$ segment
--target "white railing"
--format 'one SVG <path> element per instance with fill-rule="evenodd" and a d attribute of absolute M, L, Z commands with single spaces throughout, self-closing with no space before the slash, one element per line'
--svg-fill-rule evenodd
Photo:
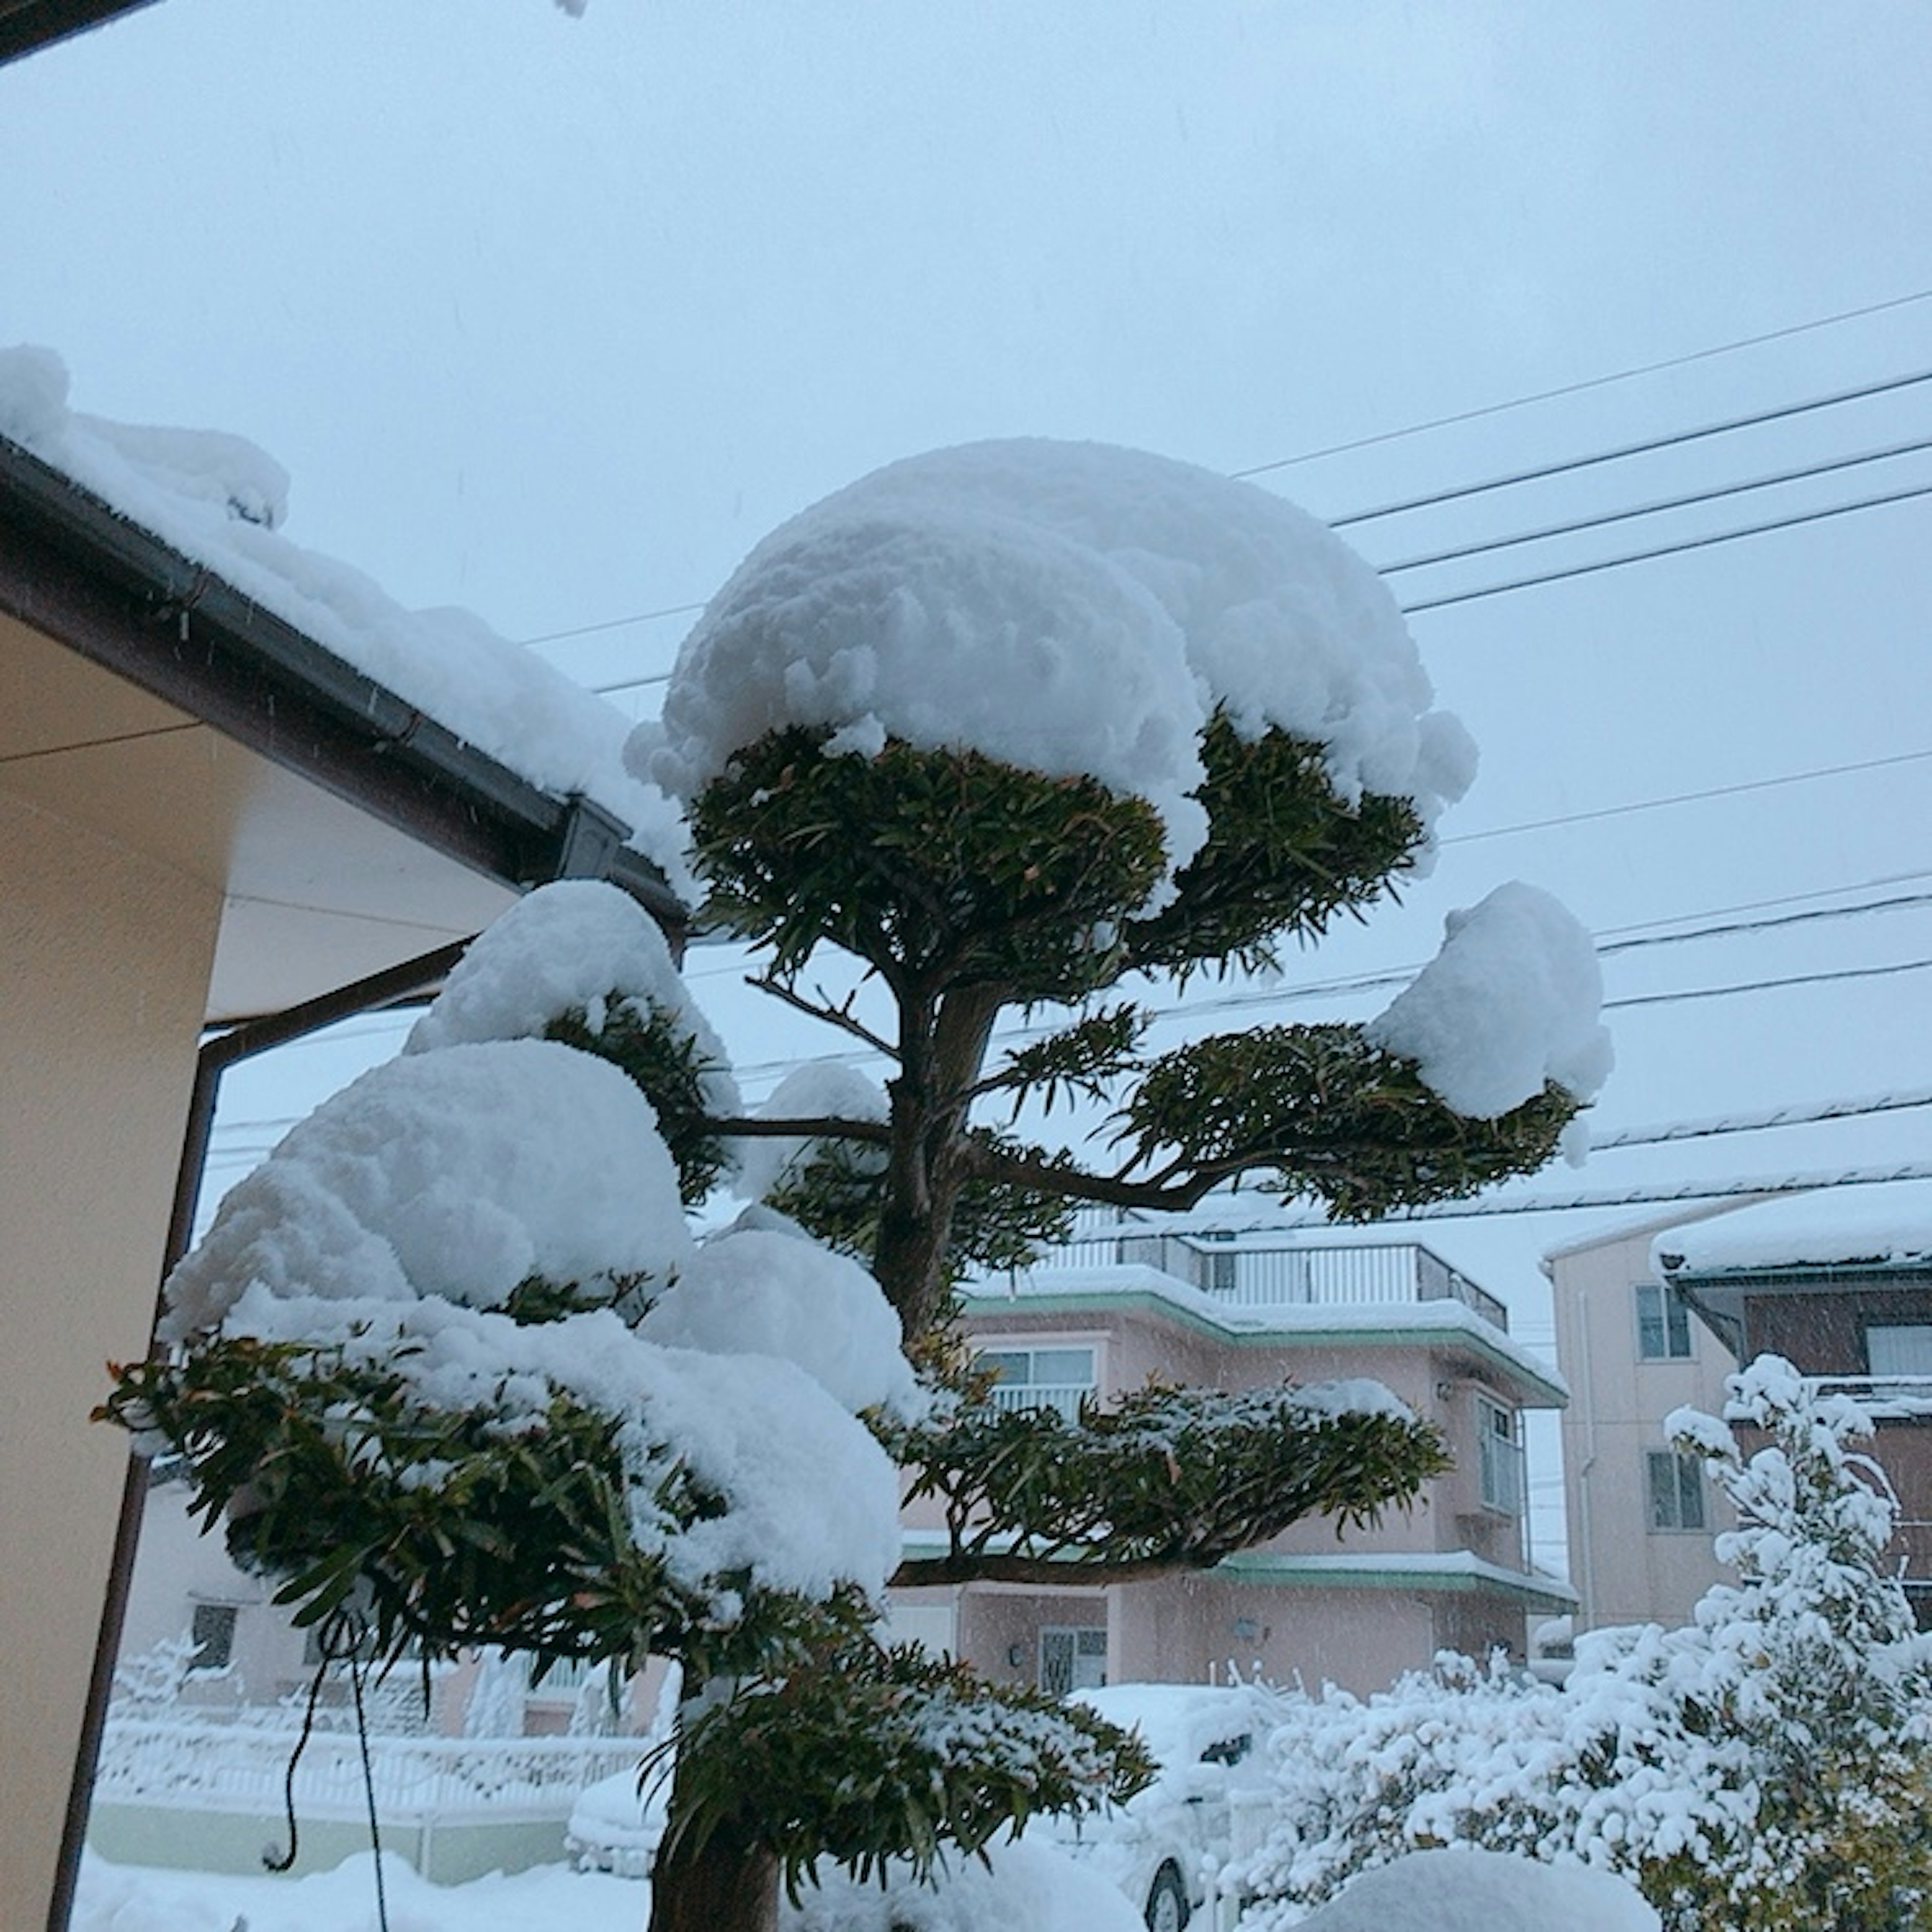
<path fill-rule="evenodd" d="M 384 1822 L 401 1825 L 523 1810 L 562 1816 L 577 1792 L 597 1780 L 638 1765 L 647 1745 L 641 1738 L 543 1737 L 476 1739 L 376 1736 L 368 1740 L 378 1812 Z M 279 1811 L 296 1732 L 286 1727 L 202 1724 L 179 1720 L 110 1720 L 105 1730 L 94 1792 L 96 1802 L 225 1811 Z M 366 1804 L 361 1743 L 352 1733 L 316 1731 L 308 1740 L 294 1778 L 297 1808 L 303 1816 L 362 1817 Z"/>
<path fill-rule="evenodd" d="M 1504 1305 L 1418 1243 L 1308 1246 L 1250 1234 L 1222 1241 L 1199 1234 L 1165 1232 L 1150 1223 L 1106 1220 L 1097 1216 L 1082 1216 L 1073 1239 L 1049 1250 L 1010 1284 L 1018 1292 L 1054 1292 L 1053 1274 L 1064 1269 L 1138 1264 L 1160 1270 L 1235 1306 L 1262 1309 L 1299 1306 L 1351 1306 L 1457 1300 L 1501 1330 L 1508 1329 Z"/>
<path fill-rule="evenodd" d="M 1082 1384 L 1014 1384 L 1002 1382 L 994 1384 L 989 1395 L 993 1408 L 1005 1412 L 1040 1408 L 1054 1408 L 1070 1422 L 1077 1420 L 1081 1400 L 1094 1396 L 1095 1388 L 1090 1382 Z"/>

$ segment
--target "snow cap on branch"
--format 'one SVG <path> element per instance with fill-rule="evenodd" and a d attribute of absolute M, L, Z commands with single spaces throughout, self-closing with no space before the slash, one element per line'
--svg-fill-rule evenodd
<path fill-rule="evenodd" d="M 1418 1063 L 1421 1078 L 1454 1112 L 1474 1119 L 1496 1118 L 1538 1094 L 1551 1080 L 1583 1101 L 1594 1096 L 1613 1061 L 1610 1034 L 1600 1022 L 1602 979 L 1591 936 L 1555 898 L 1538 889 L 1514 881 L 1498 887 L 1475 907 L 1451 914 L 1445 921 L 1445 940 L 1436 959 L 1364 1030 L 1370 1042 Z"/>
<path fill-rule="evenodd" d="M 662 1280 L 692 1256 L 674 1172 L 650 1105 L 622 1073 L 590 1056 L 547 1041 L 524 1040 L 461 1046 L 398 1059 L 368 1072 L 290 1132 L 264 1163 L 229 1192 L 206 1237 L 170 1276 L 164 1339 L 179 1340 L 214 1327 L 253 1282 L 275 1297 L 406 1301 L 431 1295 L 476 1307 L 500 1306 L 526 1277 L 592 1288 L 632 1275 Z"/>
<path fill-rule="evenodd" d="M 599 1034 L 610 1016 L 610 1000 L 664 1016 L 680 1036 L 690 1040 L 706 1068 L 702 1083 L 706 1105 L 717 1114 L 735 1114 L 740 1103 L 724 1047 L 688 992 L 659 926 L 630 896 L 606 882 L 573 879 L 542 886 L 512 906 L 473 942 L 408 1037 L 403 1052 L 413 1055 L 458 1044 L 541 1036 L 548 1024 L 572 1010 L 584 1013 L 590 1032 Z"/>
<path fill-rule="evenodd" d="M 1474 776 L 1474 748 L 1456 719 L 1430 710 L 1432 691 L 1394 599 L 1372 570 L 1322 524 L 1264 490 L 1165 458 L 1109 446 L 1030 440 L 983 443 L 934 452 L 888 466 L 807 510 L 762 542 L 715 598 L 682 648 L 660 722 L 640 727 L 627 752 L 633 770 L 687 800 L 725 769 L 733 754 L 777 728 L 818 728 L 832 749 L 876 754 L 890 734 L 922 748 L 969 749 L 1049 776 L 1087 775 L 1156 807 L 1167 828 L 1169 868 L 1178 869 L 1205 838 L 1199 734 L 1217 706 L 1250 739 L 1274 725 L 1324 746 L 1330 782 L 1351 802 L 1366 790 L 1409 796 L 1426 824 Z"/>
<path fill-rule="evenodd" d="M 806 1062 L 789 1071 L 758 1110 L 758 1116 L 772 1120 L 838 1119 L 884 1123 L 889 1116 L 888 1098 L 878 1081 L 835 1058 Z M 746 1136 L 731 1143 L 735 1163 L 734 1191 L 740 1198 L 754 1202 L 766 1198 L 783 1181 L 793 1178 L 821 1143 L 807 1136 Z"/>
<path fill-rule="evenodd" d="M 738 1225 L 712 1237 L 643 1318 L 639 1331 L 652 1342 L 725 1354 L 755 1354 L 780 1358 L 802 1369 L 850 1412 L 882 1406 L 910 1420 L 924 1408 L 910 1365 L 900 1348 L 900 1324 L 874 1279 L 854 1261 L 825 1247 L 800 1232 Z"/>

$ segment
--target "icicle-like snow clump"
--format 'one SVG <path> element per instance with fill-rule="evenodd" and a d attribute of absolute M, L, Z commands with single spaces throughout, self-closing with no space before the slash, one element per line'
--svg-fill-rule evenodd
<path fill-rule="evenodd" d="M 1329 778 L 1346 800 L 1370 790 L 1411 797 L 1426 824 L 1468 788 L 1474 748 L 1459 722 L 1431 708 L 1432 690 L 1394 599 L 1375 572 L 1324 526 L 1268 491 L 1166 458 L 1100 445 L 1014 440 L 940 451 L 889 465 L 806 511 L 760 542 L 712 602 L 681 650 L 660 722 L 640 728 L 627 752 L 634 770 L 687 800 L 766 731 L 794 724 L 818 729 L 832 748 L 876 754 L 890 735 L 923 748 L 969 748 L 1050 776 L 1086 775 L 1154 805 L 1167 828 L 1170 867 L 1182 866 L 1205 838 L 1198 736 L 1217 706 L 1250 738 L 1275 725 L 1325 746 Z"/>

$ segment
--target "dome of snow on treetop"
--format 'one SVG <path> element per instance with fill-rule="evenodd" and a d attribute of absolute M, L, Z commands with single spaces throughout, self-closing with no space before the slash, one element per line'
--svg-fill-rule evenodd
<path fill-rule="evenodd" d="M 1328 782 L 1346 804 L 1371 793 L 1408 799 L 1425 829 L 1474 776 L 1474 745 L 1456 718 L 1431 709 L 1432 689 L 1394 599 L 1374 571 L 1323 525 L 1268 491 L 1167 458 L 1101 445 L 1020 439 L 942 450 L 891 464 L 811 507 L 762 541 L 712 601 L 682 649 L 660 722 L 640 726 L 626 753 L 634 770 L 688 800 L 767 734 L 804 727 L 830 751 L 878 753 L 891 738 L 919 748 L 970 751 L 1049 776 L 1085 776 L 1154 806 L 1164 827 L 1169 878 L 1199 850 L 1208 833 L 1201 738 L 1217 713 L 1246 740 L 1276 728 L 1321 747 Z"/>

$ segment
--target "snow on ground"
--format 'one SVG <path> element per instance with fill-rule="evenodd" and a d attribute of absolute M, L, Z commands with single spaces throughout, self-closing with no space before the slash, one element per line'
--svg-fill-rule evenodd
<path fill-rule="evenodd" d="M 350 1858 L 333 1870 L 296 1879 L 233 1875 L 114 1865 L 89 1856 L 83 1862 L 71 1932 L 232 1932 L 240 1924 L 249 1932 L 374 1932 L 377 1923 L 373 1861 L 367 1852 Z M 460 1886 L 440 1888 L 420 1879 L 404 1860 L 390 1854 L 382 1864 L 390 1932 L 641 1932 L 648 1911 L 649 1888 L 635 1881 L 548 1865 L 510 1875 L 494 1874 Z"/>
<path fill-rule="evenodd" d="M 462 609 L 407 611 L 353 566 L 296 545 L 280 532 L 289 507 L 290 476 L 272 457 L 241 437 L 218 432 L 124 425 L 71 410 L 68 373 L 59 356 L 44 347 L 0 348 L 0 434 L 100 498 L 118 513 L 293 626 L 328 651 L 536 785 L 558 794 L 580 791 L 604 806 L 633 829 L 634 843 L 688 893 L 678 814 L 662 793 L 626 773 L 621 754 L 629 722 L 616 710 Z"/>
<path fill-rule="evenodd" d="M 1468 1848 L 1420 1852 L 1360 1875 L 1337 1899 L 1303 1921 L 1304 1932 L 1658 1932 L 1658 1916 L 1632 1886 L 1614 1875 L 1579 1868 L 1555 1868 L 1510 1856 Z"/>
<path fill-rule="evenodd" d="M 1474 747 L 1457 720 L 1431 710 L 1432 689 L 1394 599 L 1374 571 L 1324 526 L 1271 494 L 1182 463 L 1100 445 L 1023 440 L 943 449 L 887 466 L 806 510 L 760 542 L 714 599 L 681 650 L 660 724 L 641 726 L 628 752 L 633 770 L 687 799 L 742 748 L 781 725 L 814 727 L 836 750 L 877 753 L 889 734 L 922 747 L 968 748 L 1052 776 L 1090 773 L 1115 791 L 1147 798 L 1168 826 L 1171 865 L 1183 864 L 1204 836 L 1198 736 L 1216 705 L 1250 738 L 1275 724 L 1324 745 L 1330 779 L 1346 799 L 1367 790 L 1408 795 L 1430 821 L 1474 777 Z"/>

